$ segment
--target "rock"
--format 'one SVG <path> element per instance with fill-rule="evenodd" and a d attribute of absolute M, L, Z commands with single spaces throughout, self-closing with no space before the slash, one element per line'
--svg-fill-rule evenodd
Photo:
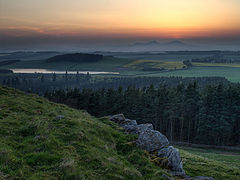
<path fill-rule="evenodd" d="M 153 130 L 149 128 L 139 134 L 139 136 L 136 142 L 136 145 L 140 148 L 150 152 L 154 151 L 159 150 L 164 147 L 168 145 L 169 143 L 167 137 L 162 134 L 158 131 Z"/>
<path fill-rule="evenodd" d="M 138 135 L 147 130 L 148 129 L 154 130 L 153 129 L 153 128 L 152 124 L 143 124 L 137 125 L 137 124 L 136 120 L 132 120 L 132 121 L 128 123 L 123 125 L 122 127 L 124 128 L 126 132 L 130 134 L 134 134 Z"/>
<path fill-rule="evenodd" d="M 132 125 L 137 126 L 138 125 L 136 121 L 136 120 L 125 119 L 128 121 L 127 125 Z"/>
<path fill-rule="evenodd" d="M 173 176 L 177 176 L 183 178 L 185 177 L 185 172 L 175 171 L 170 171 L 170 174 Z"/>
<path fill-rule="evenodd" d="M 110 120 L 118 124 L 123 124 L 127 123 L 125 118 L 123 114 L 116 114 L 118 115 L 114 115 L 110 117 Z"/>
<path fill-rule="evenodd" d="M 128 119 L 125 119 L 125 121 L 121 121 L 119 124 L 119 126 L 124 128 L 125 127 L 128 125 L 134 125 L 135 124 L 132 120 Z"/>
<path fill-rule="evenodd" d="M 185 178 L 182 180 L 214 180 L 214 178 L 205 176 L 196 176 L 198 177 L 193 177 Z"/>
<path fill-rule="evenodd" d="M 168 168 L 169 166 L 172 172 L 170 173 L 175 176 L 184 176 L 185 174 L 183 167 L 181 158 L 178 150 L 172 146 L 168 146 L 170 147 L 160 149 L 158 152 L 158 157 L 165 158 L 169 159 L 168 160 Z"/>
<path fill-rule="evenodd" d="M 130 120 L 129 122 L 127 118 L 127 120 L 128 122 L 124 124 L 120 125 L 123 129 L 124 128 L 127 133 L 132 134 L 136 134 L 137 128 L 138 130 L 137 125 L 138 127 L 136 120 Z"/>
<path fill-rule="evenodd" d="M 162 134 L 158 131 L 154 130 L 152 124 L 142 124 L 138 125 L 136 121 L 137 120 L 134 120 L 126 119 L 123 114 L 119 114 L 108 117 L 110 120 L 116 123 L 120 126 L 125 129 L 126 132 L 130 134 L 134 134 L 138 135 L 138 138 L 136 142 L 136 145 L 140 148 L 149 152 L 158 151 L 158 156 L 162 162 L 162 158 L 167 165 L 166 166 L 171 170 L 170 173 L 173 176 L 178 176 L 182 178 L 180 179 L 187 180 L 214 180 L 214 178 L 210 177 L 201 176 L 195 177 L 190 177 L 186 175 L 184 170 L 183 167 L 181 158 L 178 150 L 172 146 L 167 147 L 165 147 L 169 145 L 168 139 Z M 162 177 L 169 180 L 175 179 L 164 174 Z M 62 119 L 61 115 L 59 118 Z"/>
<path fill-rule="evenodd" d="M 142 124 L 138 125 L 138 129 L 137 134 L 139 135 L 149 129 L 151 130 L 155 130 L 153 129 L 153 125 L 149 123 L 145 124 Z"/>
<path fill-rule="evenodd" d="M 202 176 L 198 176 L 193 178 L 191 179 L 193 180 L 214 180 L 214 178 L 210 177 Z"/>
<path fill-rule="evenodd" d="M 168 176 L 165 174 L 163 174 L 162 177 L 167 180 L 173 180 L 175 179 Z"/>
<path fill-rule="evenodd" d="M 127 133 L 131 134 L 135 134 L 139 135 L 140 134 L 148 129 L 154 130 L 153 129 L 153 125 L 151 124 L 142 124 L 138 125 L 136 121 L 137 120 L 134 120 L 126 119 L 123 114 L 116 114 L 118 115 L 114 115 L 108 118 L 110 119 L 110 120 L 116 123 L 123 128 L 124 128 Z"/>
<path fill-rule="evenodd" d="M 60 120 L 66 117 L 62 115 L 59 115 L 57 116 L 56 117 L 57 120 Z"/>

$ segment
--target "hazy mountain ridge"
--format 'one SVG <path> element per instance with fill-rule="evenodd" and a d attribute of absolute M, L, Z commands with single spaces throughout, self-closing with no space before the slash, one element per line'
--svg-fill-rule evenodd
<path fill-rule="evenodd" d="M 144 52 L 149 51 L 175 51 L 192 50 L 197 50 L 197 46 L 196 48 L 195 45 L 188 43 L 186 43 L 180 40 L 172 40 L 165 42 L 155 40 L 151 40 L 151 41 L 142 42 L 138 42 L 134 43 L 133 44 L 128 46 L 130 52 L 131 51 L 146 51 Z M 122 48 L 124 48 L 123 46 Z"/>
<path fill-rule="evenodd" d="M 58 62 L 73 62 L 77 63 L 86 62 L 97 62 L 103 59 L 103 55 L 94 54 L 78 53 L 74 53 L 72 54 L 68 54 L 58 55 L 50 58 L 46 60 L 47 63 Z"/>

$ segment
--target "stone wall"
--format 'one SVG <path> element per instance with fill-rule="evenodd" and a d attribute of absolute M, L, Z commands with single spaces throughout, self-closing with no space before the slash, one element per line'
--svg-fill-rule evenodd
<path fill-rule="evenodd" d="M 183 168 L 182 160 L 179 153 L 178 149 L 174 148 L 173 146 L 169 146 L 169 142 L 166 136 L 161 133 L 161 132 L 154 130 L 153 125 L 151 124 L 142 124 L 138 125 L 136 121 L 137 120 L 134 120 L 126 119 L 123 114 L 117 114 L 119 115 L 114 115 L 109 117 L 110 120 L 116 123 L 125 130 L 126 133 L 130 134 L 134 134 L 138 135 L 138 137 L 136 141 L 136 146 L 140 148 L 149 152 L 151 156 L 156 156 L 159 162 L 157 163 L 161 164 L 165 164 L 163 165 L 168 169 L 170 174 L 173 176 L 181 177 L 182 179 L 189 180 L 215 180 L 211 177 L 208 177 L 200 176 L 192 178 L 192 177 L 187 176 Z M 172 179 L 172 178 L 165 175 L 163 176 L 167 179 Z"/>

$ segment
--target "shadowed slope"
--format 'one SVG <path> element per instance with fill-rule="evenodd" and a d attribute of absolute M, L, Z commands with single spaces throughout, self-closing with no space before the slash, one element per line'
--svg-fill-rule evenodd
<path fill-rule="evenodd" d="M 128 143 L 136 137 L 125 135 L 117 126 L 105 119 L 96 119 L 85 112 L 72 109 L 66 106 L 49 102 L 45 99 L 34 95 L 27 95 L 22 92 L 8 88 L 0 87 L 0 175 L 0 179 L 4 178 L 37 179 L 45 178 L 52 179 L 74 178 L 79 179 L 123 179 L 136 179 L 153 178 L 160 179 L 163 171 L 158 167 L 152 164 L 149 157 L 142 151 Z"/>

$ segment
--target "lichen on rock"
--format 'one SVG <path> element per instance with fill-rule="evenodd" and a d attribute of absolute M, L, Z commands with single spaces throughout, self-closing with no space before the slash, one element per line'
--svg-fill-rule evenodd
<path fill-rule="evenodd" d="M 136 146 L 150 153 L 152 157 L 152 162 L 153 162 L 161 167 L 165 168 L 169 170 L 170 170 L 170 174 L 173 176 L 178 176 L 183 178 L 186 180 L 215 180 L 211 177 L 199 176 L 194 178 L 186 175 L 183 166 L 179 151 L 175 148 L 172 146 L 168 146 L 169 144 L 167 137 L 160 132 L 155 130 L 154 129 L 152 124 L 142 124 L 138 125 L 136 121 L 137 120 L 134 120 L 126 119 L 123 114 L 116 114 L 118 115 L 110 116 L 110 120 L 116 123 L 125 130 L 126 133 L 130 134 L 134 134 L 138 135 L 138 137 L 136 141 Z M 173 179 L 167 176 L 165 176 L 169 178 L 167 179 Z"/>

